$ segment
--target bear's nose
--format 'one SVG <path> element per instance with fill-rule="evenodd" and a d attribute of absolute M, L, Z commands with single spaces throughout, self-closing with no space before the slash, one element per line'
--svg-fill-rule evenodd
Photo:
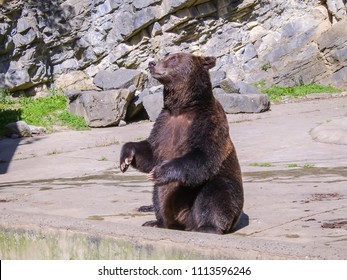
<path fill-rule="evenodd" d="M 153 61 L 150 61 L 148 64 L 150 68 L 155 66 L 157 64 Z"/>

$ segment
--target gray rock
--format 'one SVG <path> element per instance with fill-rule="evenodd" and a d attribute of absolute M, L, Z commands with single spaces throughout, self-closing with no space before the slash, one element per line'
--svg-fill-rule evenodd
<path fill-rule="evenodd" d="M 56 80 L 55 83 L 55 87 L 60 89 L 67 90 L 97 90 L 97 88 L 93 83 L 92 79 L 85 73 L 82 71 L 69 71 L 68 73 L 60 75 Z"/>
<path fill-rule="evenodd" d="M 29 29 L 34 28 L 37 26 L 37 22 L 35 18 L 33 17 L 22 17 L 24 18 L 19 18 L 17 22 L 17 32 L 22 34 L 26 33 Z"/>
<path fill-rule="evenodd" d="M 145 89 L 141 92 L 137 93 L 129 105 L 127 110 L 126 119 L 130 121 L 135 120 L 140 116 L 144 115 L 143 114 L 144 109 L 143 104 L 143 97 L 144 97 L 150 94 L 150 93 L 149 89 Z"/>
<path fill-rule="evenodd" d="M 118 124 L 119 127 L 126 126 L 127 124 L 124 120 L 120 120 L 120 122 Z"/>
<path fill-rule="evenodd" d="M 211 70 L 210 75 L 212 86 L 214 88 L 220 85 L 220 82 L 226 78 L 226 72 L 224 71 L 212 71 Z"/>
<path fill-rule="evenodd" d="M 23 121 L 16 121 L 18 122 L 13 122 L 6 125 L 5 126 L 5 135 L 9 137 L 15 138 L 20 137 L 31 137 L 32 135 L 31 129 L 27 123 Z"/>
<path fill-rule="evenodd" d="M 246 45 L 244 50 L 243 57 L 243 61 L 247 62 L 248 61 L 257 56 L 257 53 L 256 49 L 253 44 L 249 44 L 247 45 Z"/>
<path fill-rule="evenodd" d="M 151 35 L 153 37 L 157 35 L 162 34 L 162 29 L 161 25 L 157 22 L 155 22 L 152 28 Z"/>
<path fill-rule="evenodd" d="M 133 3 L 133 5 L 137 10 L 142 9 L 151 5 L 156 4 L 161 1 L 159 0 L 134 0 Z"/>
<path fill-rule="evenodd" d="M 263 112 L 269 110 L 270 106 L 270 102 L 267 95 L 263 94 L 219 94 L 215 95 L 216 99 L 221 103 L 224 109 L 227 114 L 244 113 L 258 113 Z"/>
<path fill-rule="evenodd" d="M 128 108 L 127 113 L 126 119 L 128 120 L 132 120 L 144 117 L 144 115 L 147 115 L 150 119 L 151 120 L 156 119 L 155 114 L 151 113 L 158 110 L 156 109 L 152 109 L 151 107 L 152 103 L 155 106 L 159 105 L 155 102 L 154 102 L 147 100 L 147 104 L 146 102 L 147 107 L 145 109 L 144 104 L 144 98 L 150 95 L 155 95 L 159 96 L 160 95 L 162 99 L 163 85 L 159 85 L 157 86 L 152 86 L 151 88 L 147 89 L 147 88 L 142 91 L 143 92 L 138 93 L 132 101 Z M 143 113 L 146 112 L 146 114 Z M 161 107 L 162 109 L 162 104 Z"/>
<path fill-rule="evenodd" d="M 227 78 L 223 80 L 221 80 L 219 85 L 221 89 L 222 89 L 227 93 L 239 93 L 240 89 L 240 87 L 235 84 L 231 79 Z"/>
<path fill-rule="evenodd" d="M 29 29 L 25 34 L 25 35 L 18 33 L 13 36 L 13 41 L 14 45 L 18 48 L 22 48 L 34 42 L 37 38 L 37 33 L 33 29 Z"/>
<path fill-rule="evenodd" d="M 143 105 L 147 113 L 150 120 L 154 122 L 156 120 L 163 108 L 163 95 L 162 91 L 151 94 L 148 95 L 143 97 Z"/>
<path fill-rule="evenodd" d="M 150 93 L 151 94 L 155 94 L 162 93 L 163 91 L 164 86 L 162 85 L 156 85 L 158 86 L 153 86 L 149 89 Z"/>
<path fill-rule="evenodd" d="M 347 10 L 346 6 L 346 2 L 342 0 L 327 0 L 326 3 L 328 9 L 331 15 L 335 21 L 344 19 L 345 17 L 346 19 L 346 14 Z"/>
<path fill-rule="evenodd" d="M 122 36 L 127 37 L 131 34 L 133 33 L 133 18 L 132 20 L 133 15 L 129 11 L 125 11 L 121 13 L 117 13 L 115 16 L 114 23 L 116 29 L 120 34 Z"/>
<path fill-rule="evenodd" d="M 29 125 L 29 128 L 31 132 L 31 134 L 36 135 L 42 135 L 46 133 L 46 128 L 37 126 Z"/>
<path fill-rule="evenodd" d="M 238 90 L 239 93 L 242 94 L 261 94 L 261 93 L 257 88 L 246 83 L 241 81 L 238 82 L 237 81 L 235 85 Z"/>
<path fill-rule="evenodd" d="M 220 94 L 227 94 L 223 89 L 219 88 L 214 88 L 213 91 L 214 96 L 215 95 Z"/>
<path fill-rule="evenodd" d="M 332 74 L 331 78 L 332 84 L 333 84 L 337 87 L 340 87 L 342 83 L 347 82 L 347 67 L 345 67 L 341 69 Z"/>
<path fill-rule="evenodd" d="M 121 1 L 107 0 L 103 3 L 102 3 L 96 7 L 97 14 L 100 16 L 102 16 L 108 14 L 112 12 L 119 7 L 120 3 L 116 3 Z"/>
<path fill-rule="evenodd" d="M 160 13 L 160 9 L 155 6 L 151 6 L 143 9 L 141 9 L 134 15 L 133 22 L 133 31 L 135 32 L 141 28 L 144 28 L 148 26 L 155 21 Z"/>
<path fill-rule="evenodd" d="M 68 108 L 71 113 L 76 115 L 83 116 L 90 127 L 105 127 L 118 125 L 121 120 L 125 118 L 127 108 L 130 102 L 134 98 L 134 93 L 129 91 L 128 89 L 115 89 L 117 90 L 101 91 L 78 91 L 72 90 L 65 93 L 69 100 L 68 104 Z"/>
<path fill-rule="evenodd" d="M 10 67 L 13 68 L 4 75 L 3 74 L 2 79 L 0 75 L 0 81 L 3 80 L 2 83 L 5 87 L 19 90 L 27 87 L 27 85 L 32 85 L 30 75 L 27 69 L 19 69 L 15 70 L 15 68 Z"/>
<path fill-rule="evenodd" d="M 147 75 L 142 72 L 137 70 L 127 69 L 120 69 L 115 71 L 111 71 L 107 70 L 101 71 L 96 75 L 93 81 L 96 86 L 104 90 L 127 88 L 133 85 L 138 89 L 141 89 L 147 77 Z"/>

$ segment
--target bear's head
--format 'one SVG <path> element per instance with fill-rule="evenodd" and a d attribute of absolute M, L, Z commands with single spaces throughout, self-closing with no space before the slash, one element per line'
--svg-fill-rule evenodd
<path fill-rule="evenodd" d="M 212 88 L 209 73 L 208 71 L 216 65 L 216 58 L 209 56 L 197 56 L 186 53 L 175 53 L 168 55 L 162 59 L 156 62 L 149 62 L 149 69 L 152 76 L 154 78 L 164 85 L 164 103 L 166 107 L 178 107 L 187 106 L 193 102 L 195 103 L 200 100 L 206 100 L 203 102 L 206 102 L 208 96 L 212 97 Z"/>
<path fill-rule="evenodd" d="M 197 56 L 186 53 L 175 53 L 168 55 L 164 58 L 156 62 L 149 62 L 149 69 L 152 76 L 164 85 L 172 83 L 172 82 L 176 84 L 181 83 L 191 83 L 196 80 L 200 76 L 207 76 L 209 81 L 208 70 L 214 67 L 216 63 L 216 58 L 208 56 Z"/>

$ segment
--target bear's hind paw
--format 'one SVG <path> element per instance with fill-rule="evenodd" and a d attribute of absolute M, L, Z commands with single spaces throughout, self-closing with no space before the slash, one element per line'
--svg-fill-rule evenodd
<path fill-rule="evenodd" d="M 153 212 L 155 211 L 154 206 L 155 205 L 146 205 L 139 207 L 137 210 L 140 212 Z"/>
<path fill-rule="evenodd" d="M 146 222 L 141 226 L 155 227 L 159 227 L 159 228 L 163 226 L 160 224 L 159 223 L 157 220 L 153 220 L 151 221 Z"/>

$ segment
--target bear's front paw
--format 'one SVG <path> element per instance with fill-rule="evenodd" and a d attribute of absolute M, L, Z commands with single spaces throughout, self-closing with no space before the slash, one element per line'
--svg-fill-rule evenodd
<path fill-rule="evenodd" d="M 120 171 L 124 173 L 128 168 L 131 164 L 134 159 L 135 151 L 135 149 L 131 143 L 126 143 L 122 148 L 120 158 Z"/>
<path fill-rule="evenodd" d="M 168 162 L 166 161 L 161 164 L 157 166 L 154 167 L 152 171 L 148 174 L 147 178 L 150 180 L 155 182 L 157 186 L 158 185 L 163 185 L 169 183 L 169 182 L 174 181 L 172 168 Z"/>

